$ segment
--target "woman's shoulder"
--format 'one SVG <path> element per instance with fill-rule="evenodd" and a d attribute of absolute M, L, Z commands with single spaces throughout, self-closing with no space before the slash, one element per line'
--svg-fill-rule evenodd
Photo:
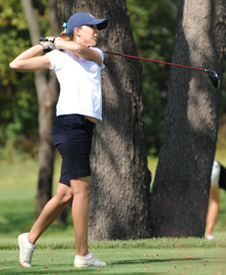
<path fill-rule="evenodd" d="M 47 53 L 46 54 L 50 60 L 52 66 L 51 67 L 52 70 L 56 70 L 61 68 L 66 65 L 67 65 L 70 59 L 67 52 L 65 51 L 55 50 L 53 50 Z"/>
<path fill-rule="evenodd" d="M 91 45 L 90 49 L 95 50 L 101 53 L 103 53 L 103 52 L 100 48 L 92 46 Z"/>
<path fill-rule="evenodd" d="M 51 56 L 65 56 L 66 52 L 67 51 L 63 51 L 55 49 L 47 53 L 46 54 L 46 55 Z"/>
<path fill-rule="evenodd" d="M 101 57 L 103 63 L 104 59 L 104 54 L 102 50 L 100 48 L 96 47 L 90 47 L 90 49 L 98 51 Z M 103 68 L 104 68 L 104 67 L 103 66 Z"/>

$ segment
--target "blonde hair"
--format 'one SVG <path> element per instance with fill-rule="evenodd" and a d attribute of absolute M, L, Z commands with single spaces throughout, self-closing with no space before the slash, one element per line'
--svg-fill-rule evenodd
<path fill-rule="evenodd" d="M 74 32 L 71 33 L 69 37 L 65 32 L 66 31 L 62 31 L 60 35 L 60 39 L 61 38 L 66 41 L 73 40 L 74 38 Z M 83 27 L 81 26 L 77 28 L 81 29 Z"/>
<path fill-rule="evenodd" d="M 71 40 L 73 40 L 74 34 L 73 33 L 69 36 L 63 31 L 62 33 L 61 31 L 60 38 L 61 38 L 66 41 Z"/>
<path fill-rule="evenodd" d="M 63 30 L 60 34 L 60 38 L 66 41 L 71 40 L 71 38 L 74 38 L 70 36 L 70 38 Z"/>

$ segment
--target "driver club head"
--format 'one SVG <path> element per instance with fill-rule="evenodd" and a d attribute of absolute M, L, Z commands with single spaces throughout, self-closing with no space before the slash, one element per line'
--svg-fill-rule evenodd
<path fill-rule="evenodd" d="M 215 71 L 211 70 L 205 70 L 207 69 L 203 70 L 208 73 L 208 76 L 209 82 L 214 89 L 218 89 L 220 86 L 220 79 L 218 75 Z"/>

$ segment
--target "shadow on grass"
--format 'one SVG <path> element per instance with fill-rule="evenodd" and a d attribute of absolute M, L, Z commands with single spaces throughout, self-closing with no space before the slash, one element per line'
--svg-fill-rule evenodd
<path fill-rule="evenodd" d="M 197 258 L 198 257 L 194 258 L 178 258 L 160 259 L 157 258 L 153 259 L 147 259 L 127 260 L 114 262 L 112 265 L 124 265 L 141 264 L 160 263 L 163 262 L 187 262 L 187 263 L 191 262 L 198 261 L 202 260 L 202 258 Z"/>
<path fill-rule="evenodd" d="M 12 274 L 25 274 L 33 275 L 52 274 L 75 274 L 75 273 L 79 275 L 80 274 L 88 274 L 86 275 L 93 274 L 99 274 L 97 273 L 104 274 L 109 274 L 108 271 L 109 269 L 93 267 L 91 268 L 83 268 L 77 269 L 73 267 L 71 268 L 73 269 L 66 269 L 62 268 L 55 270 L 57 269 L 52 270 L 54 269 L 49 268 L 41 270 L 33 270 L 33 268 L 26 268 L 28 269 L 22 268 L 18 268 L 16 272 L 16 273 L 15 272 L 15 270 L 7 270 L 6 274 L 5 272 L 4 274 L 8 275 Z M 137 275 L 144 274 L 144 272 L 145 271 L 136 272 L 138 271 L 132 271 L 132 270 L 128 272 L 128 269 L 125 274 L 125 272 L 117 272 L 114 274 L 121 275 L 126 275 L 124 274 L 133 275 Z M 148 272 L 149 273 L 145 273 L 146 274 L 161 275 L 165 275 L 170 273 L 166 272 Z M 112 272 L 109 273 L 113 274 Z"/>

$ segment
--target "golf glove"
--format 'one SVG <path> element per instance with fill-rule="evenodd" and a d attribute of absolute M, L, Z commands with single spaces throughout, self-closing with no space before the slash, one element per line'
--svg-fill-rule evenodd
<path fill-rule="evenodd" d="M 40 37 L 39 42 L 39 44 L 43 46 L 43 50 L 45 53 L 50 51 L 54 49 L 57 49 L 54 43 L 55 39 L 54 37 L 44 37 L 46 38 Z"/>

